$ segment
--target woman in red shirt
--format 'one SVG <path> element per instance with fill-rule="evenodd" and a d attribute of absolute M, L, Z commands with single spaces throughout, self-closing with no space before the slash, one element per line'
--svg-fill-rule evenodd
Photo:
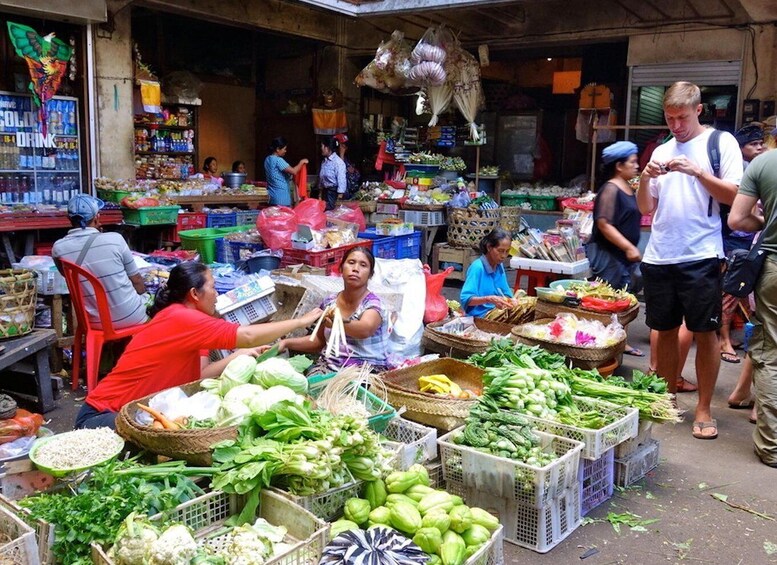
<path fill-rule="evenodd" d="M 304 328 L 316 322 L 322 311 L 318 308 L 298 319 L 254 325 L 242 326 L 214 317 L 217 296 L 212 274 L 206 265 L 196 262 L 187 262 L 175 267 L 171 272 L 168 283 L 158 291 L 150 311 L 151 321 L 133 337 L 114 369 L 90 392 L 76 419 L 75 428 L 114 427 L 116 414 L 124 404 L 171 387 L 179 386 L 205 377 L 217 377 L 234 357 L 240 354 L 258 354 L 255 348 L 273 341 L 297 329 Z M 244 348 L 217 362 L 208 363 L 209 350 Z"/>

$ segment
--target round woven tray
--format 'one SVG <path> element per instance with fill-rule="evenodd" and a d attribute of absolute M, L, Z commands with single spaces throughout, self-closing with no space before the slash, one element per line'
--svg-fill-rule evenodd
<path fill-rule="evenodd" d="M 436 330 L 447 322 L 443 321 L 427 325 L 423 333 L 422 344 L 433 351 L 456 358 L 465 358 L 472 354 L 484 352 L 490 346 L 490 340 L 486 341 L 468 338 L 463 336 L 457 336 Z M 512 325 L 474 317 L 475 326 L 481 331 L 501 335 L 514 341 L 514 337 L 511 333 Z"/>
<path fill-rule="evenodd" d="M 406 210 L 427 211 L 441 211 L 445 209 L 445 204 L 421 204 L 407 203 L 407 202 L 402 205 L 402 209 Z"/>
<path fill-rule="evenodd" d="M 509 232 L 514 235 L 516 233 L 520 230 L 521 219 L 521 215 L 523 211 L 523 208 L 519 206 L 502 206 L 500 209 L 500 226 Z"/>
<path fill-rule="evenodd" d="M 522 326 L 517 326 L 511 331 L 518 342 L 530 345 L 538 345 L 549 352 L 562 354 L 571 361 L 574 366 L 585 369 L 597 368 L 608 363 L 614 358 L 622 354 L 625 349 L 626 343 L 625 337 L 617 343 L 605 348 L 598 348 L 580 347 L 527 337 L 521 334 Z M 544 324 L 552 322 L 552 318 L 535 319 L 534 324 Z"/>
<path fill-rule="evenodd" d="M 395 408 L 405 407 L 404 418 L 447 431 L 463 425 L 465 419 L 477 400 L 473 399 L 466 400 L 445 398 L 429 393 L 419 392 L 418 379 L 422 376 L 427 376 L 435 374 L 444 374 L 461 387 L 481 392 L 483 385 L 482 378 L 484 371 L 469 364 L 449 358 L 443 358 L 410 367 L 387 372 L 380 375 L 386 385 L 388 402 Z"/>
<path fill-rule="evenodd" d="M 579 318 L 600 321 L 605 324 L 610 324 L 612 313 L 602 312 L 589 310 L 578 307 L 570 307 L 563 304 L 549 302 L 542 300 L 538 300 L 535 307 L 536 318 L 553 318 L 559 313 L 570 313 L 574 314 Z M 639 313 L 640 305 L 638 303 L 626 310 L 615 314 L 620 324 L 624 327 L 635 319 Z"/>
<path fill-rule="evenodd" d="M 178 460 L 183 460 L 194 466 L 210 466 L 212 462 L 212 446 L 220 441 L 237 439 L 237 426 L 220 428 L 181 430 L 161 430 L 137 424 L 135 418 L 138 403 L 148 405 L 148 401 L 156 394 L 126 404 L 120 411 L 116 419 L 116 431 L 126 440 L 152 453 L 169 457 Z M 187 395 L 192 395 L 200 390 L 200 381 L 180 386 Z"/>

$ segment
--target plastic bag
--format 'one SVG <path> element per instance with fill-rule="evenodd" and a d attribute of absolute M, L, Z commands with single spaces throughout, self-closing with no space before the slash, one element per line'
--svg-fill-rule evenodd
<path fill-rule="evenodd" d="M 446 277 L 454 271 L 452 266 L 439 273 L 432 274 L 428 265 L 424 265 L 424 271 L 426 286 L 426 298 L 423 322 L 427 324 L 440 321 L 446 318 L 448 314 L 448 307 L 447 302 L 441 291 Z"/>
<path fill-rule="evenodd" d="M 400 30 L 395 30 L 388 41 L 381 43 L 377 49 L 375 57 L 356 77 L 355 82 L 358 86 L 368 86 L 385 93 L 397 94 L 408 88 L 407 77 L 411 67 L 410 56 L 412 45 L 404 39 L 404 35 Z M 410 92 L 417 92 L 418 88 L 410 88 Z"/>
<path fill-rule="evenodd" d="M 43 416 L 39 414 L 29 412 L 22 409 L 18 409 L 14 418 L 0 420 L 0 444 L 4 444 L 15 440 L 21 437 L 34 436 L 37 434 L 38 430 L 43 423 Z"/>
<path fill-rule="evenodd" d="M 411 53 L 412 66 L 408 74 L 408 79 L 414 83 L 425 86 L 438 86 L 443 84 L 447 78 L 447 74 L 443 65 L 447 56 L 445 47 L 442 43 L 442 28 L 428 28 Z"/>
<path fill-rule="evenodd" d="M 315 230 L 322 230 L 326 225 L 326 216 L 324 212 L 326 204 L 323 200 L 313 199 L 307 199 L 299 203 L 294 209 L 294 213 L 297 219 L 297 223 L 301 225 L 306 225 Z"/>
<path fill-rule="evenodd" d="M 359 226 L 359 231 L 362 232 L 366 230 L 366 221 L 363 213 L 358 205 L 359 204 L 342 204 L 336 208 L 326 213 L 326 216 L 333 219 L 355 224 Z"/>
<path fill-rule="evenodd" d="M 257 219 L 257 228 L 265 245 L 271 249 L 284 249 L 291 248 L 291 240 L 292 236 L 297 230 L 298 221 L 294 212 L 291 208 L 280 206 L 272 206 L 261 211 L 260 215 Z"/>

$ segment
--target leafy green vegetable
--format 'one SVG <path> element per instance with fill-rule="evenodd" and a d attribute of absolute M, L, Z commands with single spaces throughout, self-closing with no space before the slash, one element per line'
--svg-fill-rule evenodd
<path fill-rule="evenodd" d="M 288 360 L 277 357 L 274 357 L 256 365 L 253 377 L 253 382 L 266 388 L 270 388 L 278 385 L 287 387 L 299 394 L 306 394 L 308 390 L 308 382 L 306 377 L 295 369 L 293 365 Z"/>
<path fill-rule="evenodd" d="M 297 372 L 304 374 L 313 364 L 313 360 L 304 355 L 297 355 L 289 358 L 288 361 Z"/>
<path fill-rule="evenodd" d="M 133 512 L 151 515 L 174 507 L 181 503 L 203 494 L 202 490 L 183 474 L 184 462 L 156 466 L 148 474 L 133 460 L 121 462 L 114 461 L 93 468 L 91 476 L 68 491 L 41 494 L 23 499 L 18 504 L 30 510 L 33 518 L 45 520 L 55 526 L 55 537 L 53 550 L 58 562 L 73 565 L 85 565 L 90 563 L 90 543 L 94 541 L 103 544 L 113 543 L 125 519 Z M 135 468 L 135 475 L 122 474 L 122 469 Z"/>

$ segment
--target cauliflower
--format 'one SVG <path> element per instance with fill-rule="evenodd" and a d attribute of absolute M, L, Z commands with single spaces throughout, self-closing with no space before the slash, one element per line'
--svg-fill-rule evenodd
<path fill-rule="evenodd" d="M 197 544 L 187 527 L 180 524 L 176 524 L 166 529 L 156 541 L 151 545 L 151 557 L 150 561 L 151 565 L 189 565 L 190 561 L 194 558 L 198 550 Z"/>
<path fill-rule="evenodd" d="M 270 554 L 272 550 L 257 534 L 250 525 L 245 525 L 234 529 L 221 554 L 225 558 L 227 565 L 263 565 L 266 557 Z"/>
<path fill-rule="evenodd" d="M 152 544 L 159 538 L 159 532 L 147 520 L 138 518 L 133 511 L 125 520 L 118 532 L 116 540 L 110 551 L 112 558 L 117 565 L 146 565 L 150 558 Z"/>

